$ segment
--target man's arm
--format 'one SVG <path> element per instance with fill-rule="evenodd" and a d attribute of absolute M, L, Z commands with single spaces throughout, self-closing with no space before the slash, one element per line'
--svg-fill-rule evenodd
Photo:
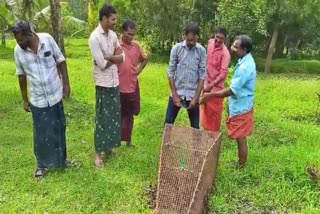
<path fill-rule="evenodd" d="M 144 51 L 140 46 L 141 45 L 137 45 L 139 46 L 140 54 L 139 61 L 140 61 L 140 65 L 137 72 L 137 75 L 139 75 L 143 70 L 147 64 L 148 62 L 148 57 L 145 53 Z"/>
<path fill-rule="evenodd" d="M 68 98 L 70 95 L 70 87 L 68 74 L 66 62 L 67 61 L 63 61 L 57 65 L 57 67 L 59 71 L 62 78 L 63 86 L 63 93 L 64 97 Z"/>
<path fill-rule="evenodd" d="M 245 67 L 239 67 L 239 70 L 235 72 L 235 76 L 233 77 L 232 82 L 230 88 L 224 89 L 220 91 L 216 92 L 204 93 L 202 99 L 201 98 L 201 103 L 203 103 L 214 97 L 218 97 L 222 98 L 232 96 L 238 96 L 239 92 L 243 86 L 246 82 L 248 77 L 247 76 L 247 72 L 245 71 Z"/>
<path fill-rule="evenodd" d="M 202 90 L 203 90 L 204 82 L 206 80 L 207 76 L 207 57 L 206 50 L 203 48 L 202 47 L 200 54 L 201 52 L 199 66 L 198 70 L 199 74 L 199 79 L 197 91 L 196 95 L 198 99 L 200 95 Z"/>
<path fill-rule="evenodd" d="M 178 60 L 177 51 L 177 46 L 174 46 L 171 51 L 170 57 L 169 66 L 167 74 L 169 82 L 169 84 L 171 91 L 174 103 L 177 107 L 181 107 L 180 97 L 178 95 L 176 91 L 175 81 L 174 81 L 176 69 L 177 69 Z"/>
<path fill-rule="evenodd" d="M 22 97 L 23 101 L 24 110 L 27 112 L 31 112 L 30 103 L 28 99 L 27 90 L 27 83 L 26 74 L 20 61 L 19 56 L 18 58 L 17 48 L 15 48 L 14 55 L 16 66 L 16 73 L 18 76 L 19 84 Z"/>
<path fill-rule="evenodd" d="M 198 82 L 198 85 L 195 97 L 196 97 L 197 101 L 198 100 L 200 96 L 203 89 L 204 84 L 204 80 L 200 79 Z"/>
<path fill-rule="evenodd" d="M 63 90 L 63 94 L 65 98 L 68 98 L 70 95 L 70 87 L 68 73 L 67 67 L 66 60 L 61 51 L 59 47 L 52 37 L 50 35 L 50 40 L 53 50 L 53 54 L 57 65 L 57 69 L 62 80 Z"/>
<path fill-rule="evenodd" d="M 124 61 L 124 57 L 122 51 L 121 54 L 117 55 L 114 55 L 110 57 L 105 57 L 104 59 L 111 62 L 111 63 L 115 64 L 119 64 L 123 62 Z"/>
<path fill-rule="evenodd" d="M 24 103 L 24 107 L 25 111 L 30 112 L 31 112 L 30 105 L 27 94 L 27 84 L 26 75 L 18 75 L 20 89 L 22 97 Z"/>
<path fill-rule="evenodd" d="M 218 98 L 216 97 L 223 98 L 228 97 L 234 95 L 234 94 L 230 88 L 226 88 L 228 89 L 225 89 L 215 92 L 204 93 L 200 99 L 200 103 L 205 103 L 209 100 L 213 98 Z"/>
<path fill-rule="evenodd" d="M 137 75 L 139 75 L 143 70 L 144 69 L 148 62 L 148 58 L 145 58 L 140 64 L 140 65 L 138 69 Z"/>
<path fill-rule="evenodd" d="M 115 43 L 116 48 L 115 48 L 113 56 L 109 57 L 105 56 L 104 59 L 113 63 L 114 64 L 119 64 L 123 62 L 124 62 L 124 53 L 122 49 L 121 48 L 119 41 L 117 40 Z"/>
<path fill-rule="evenodd" d="M 89 45 L 91 53 L 96 65 L 100 68 L 98 69 L 104 70 L 107 68 L 109 68 L 113 63 L 110 61 L 106 60 L 102 50 L 99 43 L 98 39 L 94 36 L 91 36 L 89 39 Z"/>

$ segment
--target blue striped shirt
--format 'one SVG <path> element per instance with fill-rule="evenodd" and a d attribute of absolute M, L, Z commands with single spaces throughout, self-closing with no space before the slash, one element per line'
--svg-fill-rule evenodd
<path fill-rule="evenodd" d="M 206 52 L 205 48 L 201 45 L 197 43 L 196 46 L 191 49 L 186 45 L 185 39 L 183 42 L 177 44 L 172 48 L 170 56 L 169 68 L 167 73 L 168 77 L 174 79 L 177 94 L 182 98 L 186 98 L 187 101 L 191 100 L 196 94 L 197 89 L 199 80 L 206 80 L 206 63 L 207 59 Z"/>

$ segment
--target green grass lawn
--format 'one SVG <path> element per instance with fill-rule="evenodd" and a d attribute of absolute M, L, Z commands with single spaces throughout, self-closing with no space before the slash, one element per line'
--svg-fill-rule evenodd
<path fill-rule="evenodd" d="M 140 77 L 142 104 L 141 115 L 136 118 L 133 140 L 137 147 L 131 150 L 123 146 L 115 150 L 116 154 L 108 159 L 105 169 L 96 169 L 93 164 L 94 150 L 93 144 L 94 112 L 94 85 L 92 77 L 92 64 L 85 40 L 77 41 L 67 41 L 68 64 L 73 97 L 65 102 L 65 109 L 67 116 L 67 142 L 69 159 L 76 160 L 80 163 L 81 167 L 50 172 L 46 178 L 40 181 L 34 180 L 33 175 L 36 163 L 33 151 L 32 120 L 30 114 L 24 112 L 13 60 L 9 57 L 0 57 L 0 86 L 1 90 L 0 103 L 0 213 L 152 213 L 148 206 L 148 188 L 156 184 L 161 138 L 169 91 L 166 76 L 167 64 L 151 62 Z M 320 185 L 311 181 L 305 170 L 307 162 L 320 166 L 320 118 L 316 118 L 317 97 L 315 92 L 320 92 L 320 79 L 317 75 L 286 74 L 268 75 L 259 74 L 257 88 L 255 109 L 256 117 L 255 134 L 249 139 L 250 149 L 248 165 L 242 172 L 232 167 L 237 158 L 236 144 L 229 140 L 223 127 L 223 140 L 215 192 L 210 199 L 210 213 L 320 213 Z M 186 112 L 181 112 L 176 124 L 189 126 Z M 6 49 L 7 53 L 12 53 L 11 49 Z"/>

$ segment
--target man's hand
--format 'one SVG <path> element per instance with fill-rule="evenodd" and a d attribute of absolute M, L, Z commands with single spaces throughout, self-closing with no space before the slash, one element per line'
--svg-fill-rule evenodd
<path fill-rule="evenodd" d="M 208 85 L 206 85 L 203 90 L 205 92 L 210 92 L 212 88 L 212 86 Z"/>
<path fill-rule="evenodd" d="M 69 98 L 70 97 L 71 89 L 70 91 L 70 86 L 68 85 L 64 85 L 63 88 L 63 97 L 65 98 Z"/>
<path fill-rule="evenodd" d="M 205 103 L 210 99 L 211 99 L 212 95 L 211 97 L 210 93 L 203 93 L 201 97 L 200 98 L 200 104 L 204 104 Z"/>
<path fill-rule="evenodd" d="M 28 102 L 24 102 L 24 110 L 27 112 L 31 112 L 31 110 L 30 103 Z"/>
<path fill-rule="evenodd" d="M 173 101 L 175 106 L 177 107 L 181 107 L 181 104 L 180 97 L 176 95 L 173 95 Z"/>
<path fill-rule="evenodd" d="M 119 47 L 115 49 L 114 54 L 115 55 L 120 55 L 122 52 L 121 48 Z"/>
<path fill-rule="evenodd" d="M 188 109 L 192 109 L 196 107 L 198 104 L 198 98 L 196 97 L 194 97 L 191 101 L 189 106 Z"/>

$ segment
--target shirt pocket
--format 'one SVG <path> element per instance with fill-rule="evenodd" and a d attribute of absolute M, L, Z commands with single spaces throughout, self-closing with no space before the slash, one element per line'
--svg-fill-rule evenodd
<path fill-rule="evenodd" d="M 195 56 L 195 58 L 194 56 L 190 62 L 191 64 L 188 66 L 190 67 L 192 71 L 198 71 L 199 67 L 200 67 L 199 62 L 200 64 L 200 56 Z"/>
<path fill-rule="evenodd" d="M 52 51 L 48 50 L 46 51 L 44 51 L 42 55 L 40 57 L 40 62 L 42 67 L 47 68 L 51 68 L 57 65 L 56 64 L 54 57 L 53 58 L 53 54 Z"/>

